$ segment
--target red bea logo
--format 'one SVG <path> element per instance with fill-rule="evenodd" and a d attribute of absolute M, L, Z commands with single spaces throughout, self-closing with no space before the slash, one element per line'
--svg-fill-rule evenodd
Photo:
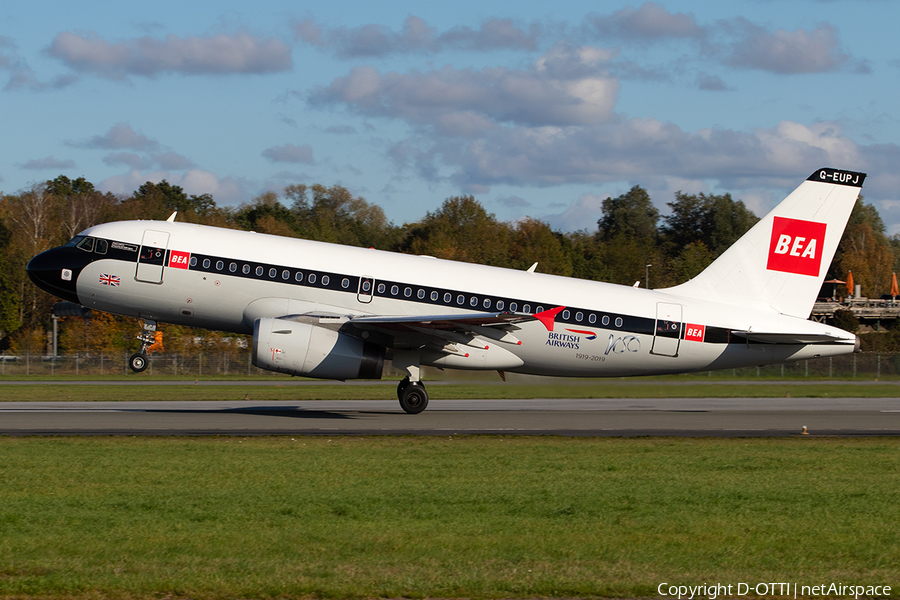
<path fill-rule="evenodd" d="M 703 342 L 705 335 L 705 325 L 700 325 L 687 323 L 685 331 L 685 340 Z"/>
<path fill-rule="evenodd" d="M 767 269 L 803 275 L 818 276 L 820 271 L 822 253 L 827 224 L 780 217 L 774 217 L 768 257 Z"/>
<path fill-rule="evenodd" d="M 188 269 L 190 258 L 190 252 L 176 251 L 172 250 L 170 256 L 169 267 L 184 269 Z"/>

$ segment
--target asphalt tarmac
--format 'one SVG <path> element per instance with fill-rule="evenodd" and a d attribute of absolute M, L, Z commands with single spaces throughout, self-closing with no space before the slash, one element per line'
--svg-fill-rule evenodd
<path fill-rule="evenodd" d="M 367 400 L 335 401 L 75 402 L 0 402 L 0 435 L 147 435 L 172 436 L 221 435 L 459 435 L 488 434 L 511 435 L 726 437 L 900 436 L 900 398 L 664 398 L 650 399 L 431 400 L 428 409 L 419 415 L 406 415 L 395 401 Z"/>

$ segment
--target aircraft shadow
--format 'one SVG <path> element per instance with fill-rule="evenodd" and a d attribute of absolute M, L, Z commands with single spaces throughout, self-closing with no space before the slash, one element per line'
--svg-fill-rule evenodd
<path fill-rule="evenodd" d="M 318 419 L 351 420 L 358 417 L 344 413 L 319 410 L 307 410 L 299 407 L 295 408 L 275 407 L 256 406 L 254 407 L 218 409 L 148 409 L 141 412 L 154 413 L 181 414 L 235 414 L 306 419 Z"/>

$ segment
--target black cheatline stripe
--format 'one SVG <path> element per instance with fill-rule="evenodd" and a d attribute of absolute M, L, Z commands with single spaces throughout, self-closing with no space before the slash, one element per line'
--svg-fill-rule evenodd
<path fill-rule="evenodd" d="M 407 283 L 285 266 L 195 253 L 191 253 L 191 263 L 188 270 L 246 279 L 270 281 L 299 286 L 347 293 L 358 294 L 361 278 L 373 281 L 372 297 L 390 298 L 442 307 L 460 308 L 479 312 L 508 310 L 534 313 L 556 307 L 551 304 L 506 297 L 498 297 L 444 288 L 426 287 Z M 611 329 L 652 336 L 655 332 L 655 319 L 646 317 L 612 313 L 574 307 L 567 307 L 555 317 L 555 322 L 573 326 Z M 704 342 L 716 344 L 743 343 L 742 339 L 732 338 L 729 329 L 706 326 Z M 115 256 L 107 255 L 101 257 L 136 263 L 138 254 L 123 251 Z M 684 336 L 686 322 L 680 322 L 679 327 L 682 340 Z M 164 265 L 168 268 L 171 250 L 167 250 Z M 450 302 L 444 302 L 445 294 L 450 294 Z M 249 272 L 244 273 L 244 264 L 249 266 Z M 218 261 L 222 261 L 222 269 L 217 269 Z M 464 299 L 462 305 L 457 301 L 460 296 Z M 262 268 L 261 275 L 257 275 L 257 268 Z M 497 308 L 499 302 L 503 302 L 503 308 Z M 594 322 L 589 322 L 592 315 L 596 317 Z M 204 267 L 204 260 L 209 260 L 208 266 Z M 236 266 L 233 272 L 230 268 L 232 263 Z M 582 321 L 576 320 L 581 313 Z M 298 272 L 302 279 L 296 280 Z M 418 297 L 421 289 L 424 296 Z M 314 276 L 314 281 L 310 281 L 310 275 Z M 398 290 L 393 293 L 394 285 Z"/>

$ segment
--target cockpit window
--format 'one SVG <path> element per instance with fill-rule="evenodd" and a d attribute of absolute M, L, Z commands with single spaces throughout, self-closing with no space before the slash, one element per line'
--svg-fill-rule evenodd
<path fill-rule="evenodd" d="M 64 247 L 75 247 L 82 242 L 85 238 L 85 236 L 76 236 L 64 244 Z"/>
<path fill-rule="evenodd" d="M 97 239 L 94 249 L 94 252 L 98 254 L 106 254 L 108 249 L 108 241 L 104 239 Z"/>
<path fill-rule="evenodd" d="M 89 252 L 93 251 L 95 239 L 90 237 L 85 237 L 82 241 L 78 243 L 76 247 L 84 251 Z"/>

